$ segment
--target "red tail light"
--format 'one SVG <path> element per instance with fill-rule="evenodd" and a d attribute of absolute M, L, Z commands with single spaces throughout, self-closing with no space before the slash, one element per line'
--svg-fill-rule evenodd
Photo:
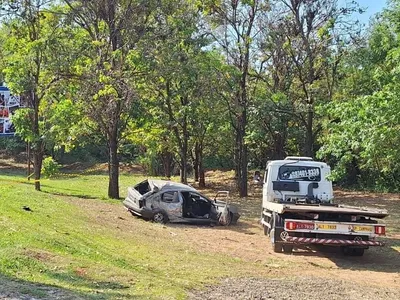
<path fill-rule="evenodd" d="M 286 225 L 287 229 L 290 230 L 295 230 L 297 228 L 297 224 L 294 222 L 287 222 Z"/>
<path fill-rule="evenodd" d="M 381 226 L 377 225 L 379 226 L 375 226 L 375 234 L 380 235 L 385 235 L 385 226 Z"/>

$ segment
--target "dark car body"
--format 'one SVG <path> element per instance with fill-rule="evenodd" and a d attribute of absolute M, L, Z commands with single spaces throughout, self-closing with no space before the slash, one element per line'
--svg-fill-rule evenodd
<path fill-rule="evenodd" d="M 211 200 L 192 187 L 187 185 L 170 181 L 160 180 L 152 180 L 148 179 L 132 187 L 128 187 L 128 194 L 126 198 L 123 202 L 124 206 L 133 214 L 162 223 L 170 222 L 207 223 L 217 223 L 224 225 L 235 224 L 240 217 L 237 207 L 229 204 L 225 201 L 215 199 Z M 226 195 L 228 192 L 220 192 L 216 195 Z"/>

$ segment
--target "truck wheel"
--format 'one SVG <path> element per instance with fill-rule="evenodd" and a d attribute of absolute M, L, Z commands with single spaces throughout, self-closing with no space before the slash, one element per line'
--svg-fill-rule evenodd
<path fill-rule="evenodd" d="M 343 255 L 347 256 L 351 255 L 351 251 L 352 252 L 350 248 L 348 247 L 341 247 L 341 251 Z"/>
<path fill-rule="evenodd" d="M 271 230 L 273 226 L 273 218 L 271 218 L 268 220 L 267 216 L 266 218 L 265 216 L 264 221 L 269 223 L 271 227 L 269 227 L 263 224 L 264 234 L 268 236 L 270 236 Z"/>
<path fill-rule="evenodd" d="M 281 243 L 280 234 L 282 230 L 282 220 L 280 216 L 276 213 L 274 212 L 272 216 L 271 222 L 271 229 L 269 233 L 271 240 L 271 242 L 273 245 L 274 252 L 281 253 L 283 249 L 283 244 Z"/>
<path fill-rule="evenodd" d="M 365 249 L 363 248 L 355 248 L 347 247 L 343 247 L 341 248 L 343 255 L 350 256 L 363 256 L 364 254 Z"/>
<path fill-rule="evenodd" d="M 275 243 L 274 242 L 273 247 L 274 252 L 278 253 L 282 253 L 283 245 L 280 243 Z"/>
<path fill-rule="evenodd" d="M 285 253 L 292 253 L 293 249 L 293 245 L 285 244 L 282 245 L 283 251 Z"/>
<path fill-rule="evenodd" d="M 267 236 L 269 235 L 269 231 L 270 231 L 268 227 L 263 224 L 264 235 L 268 235 Z"/>
<path fill-rule="evenodd" d="M 353 248 L 352 251 L 352 256 L 363 256 L 364 254 L 365 249 L 363 248 Z"/>

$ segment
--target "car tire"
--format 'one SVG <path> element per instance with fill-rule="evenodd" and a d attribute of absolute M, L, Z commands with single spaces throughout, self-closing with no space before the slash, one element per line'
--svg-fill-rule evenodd
<path fill-rule="evenodd" d="M 164 224 L 168 222 L 168 217 L 165 213 L 161 211 L 158 211 L 153 214 L 152 220 L 156 223 Z"/>

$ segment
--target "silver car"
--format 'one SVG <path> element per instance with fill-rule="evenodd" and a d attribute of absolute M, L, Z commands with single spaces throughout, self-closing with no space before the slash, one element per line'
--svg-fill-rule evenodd
<path fill-rule="evenodd" d="M 128 195 L 123 202 L 128 211 L 135 215 L 140 216 L 146 219 L 150 219 L 157 223 L 176 222 L 181 222 L 203 224 L 217 223 L 223 225 L 235 224 L 240 217 L 237 207 L 229 204 L 225 201 L 218 200 L 217 197 L 222 195 L 227 198 L 229 192 L 218 192 L 213 201 L 209 199 L 190 186 L 184 184 L 162 180 L 150 180 L 148 179 L 132 187 L 128 187 Z"/>

